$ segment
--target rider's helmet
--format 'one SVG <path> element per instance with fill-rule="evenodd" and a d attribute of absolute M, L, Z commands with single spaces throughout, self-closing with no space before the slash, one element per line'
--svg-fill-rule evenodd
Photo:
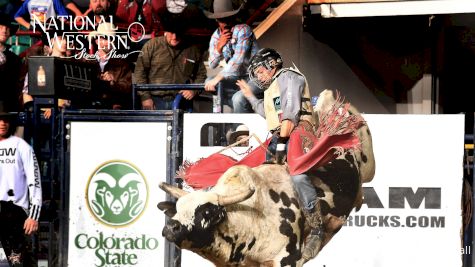
<path fill-rule="evenodd" d="M 277 70 L 283 67 L 283 61 L 281 56 L 276 50 L 269 48 L 263 48 L 256 53 L 251 59 L 248 69 L 250 79 L 258 85 L 262 89 L 267 89 L 271 83 L 273 79 L 271 72 L 274 68 Z M 257 75 L 256 71 L 260 66 L 264 67 L 267 72 L 262 75 Z"/>

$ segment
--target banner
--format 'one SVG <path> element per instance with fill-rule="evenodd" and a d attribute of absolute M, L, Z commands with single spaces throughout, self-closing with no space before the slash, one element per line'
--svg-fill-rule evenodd
<path fill-rule="evenodd" d="M 165 199 L 165 194 L 158 186 L 159 182 L 166 181 L 167 169 L 167 123 L 117 122 L 71 122 L 70 161 L 69 225 L 68 266 L 115 266 L 165 266 L 165 241 L 161 234 L 165 220 L 164 214 L 157 209 L 157 203 Z"/>
<path fill-rule="evenodd" d="M 422 266 L 441 267 L 453 267 L 462 266 L 462 253 L 472 253 L 471 247 L 461 247 L 461 233 L 462 221 L 461 198 L 463 171 L 464 119 L 463 115 L 368 115 L 363 115 L 371 130 L 376 164 L 376 173 L 372 182 L 364 185 L 364 203 L 361 210 L 350 215 L 345 226 L 339 231 L 317 257 L 304 265 L 311 267 L 336 267 L 341 266 L 364 267 L 418 267 Z M 202 125 L 215 120 L 210 114 L 194 114 L 192 119 L 185 116 L 184 125 L 184 159 L 195 159 L 211 154 L 211 150 L 218 151 L 221 147 L 200 147 L 196 140 Z M 183 251 L 182 266 L 213 266 L 210 262 L 189 251 Z M 249 126 L 250 131 L 265 131 L 265 123 L 257 114 L 248 114 L 256 117 L 249 116 L 243 123 Z"/>
<path fill-rule="evenodd" d="M 376 163 L 376 174 L 372 182 L 364 185 L 364 203 L 360 211 L 351 213 L 345 225 L 314 260 L 310 261 L 306 266 L 325 267 L 337 266 L 370 267 L 415 267 L 426 266 L 453 267 L 462 266 L 462 253 L 471 253 L 471 248 L 461 246 L 462 211 L 461 206 L 461 198 L 463 175 L 464 115 L 364 115 L 372 133 L 374 151 Z"/>

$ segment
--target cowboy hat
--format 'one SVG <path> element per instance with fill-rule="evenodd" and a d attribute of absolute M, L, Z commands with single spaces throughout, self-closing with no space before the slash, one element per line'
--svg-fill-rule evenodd
<path fill-rule="evenodd" d="M 249 134 L 249 129 L 246 125 L 242 124 L 238 126 L 235 131 L 230 133 L 229 138 L 229 139 L 228 143 L 231 144 L 235 143 L 237 138 L 240 136 L 244 135 L 248 136 Z"/>
<path fill-rule="evenodd" d="M 213 5 L 213 12 L 206 11 L 206 10 L 203 11 L 206 17 L 210 18 L 211 19 L 217 19 L 229 17 L 234 15 L 238 13 L 242 7 L 242 4 L 238 9 L 234 10 L 232 4 L 232 0 L 214 0 Z"/>
<path fill-rule="evenodd" d="M 99 24 L 96 30 L 89 33 L 88 38 L 90 38 L 100 36 L 104 36 L 115 37 L 116 35 L 116 26 L 112 23 L 108 22 L 104 22 L 104 23 Z"/>
<path fill-rule="evenodd" d="M 9 127 L 5 135 L 2 135 L 2 139 L 3 138 L 13 135 L 16 129 L 16 127 L 18 123 L 18 112 L 9 112 L 4 108 L 3 103 L 0 102 L 0 119 L 9 124 Z"/>
<path fill-rule="evenodd" d="M 2 111 L 0 111 L 0 118 L 7 118 L 11 119 L 15 117 L 16 115 L 17 117 L 17 113 L 13 113 Z"/>
<path fill-rule="evenodd" d="M 164 31 L 174 33 L 178 35 L 183 35 L 186 31 L 187 29 L 184 21 L 185 19 L 184 17 L 179 15 L 180 14 L 174 14 L 169 12 L 165 12 L 162 17 L 161 21 L 162 27 Z"/>
<path fill-rule="evenodd" d="M 16 31 L 18 28 L 19 27 L 14 24 L 13 25 L 13 21 L 7 14 L 3 13 L 0 13 L 0 25 L 3 25 L 9 27 L 10 31 L 10 34 L 13 35 Z"/>
<path fill-rule="evenodd" d="M 16 121 L 18 114 L 17 112 L 8 112 L 8 111 L 4 109 L 3 105 L 4 104 L 0 102 L 0 119 L 7 120 L 9 121 L 7 122 L 14 123 Z"/>

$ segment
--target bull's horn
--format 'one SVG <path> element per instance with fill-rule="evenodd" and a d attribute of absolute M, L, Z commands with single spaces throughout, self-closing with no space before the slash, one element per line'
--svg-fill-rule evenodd
<path fill-rule="evenodd" d="M 179 198 L 189 193 L 189 192 L 186 191 L 174 186 L 168 184 L 163 182 L 162 181 L 159 185 L 160 188 L 172 196 L 178 199 Z"/>
<path fill-rule="evenodd" d="M 222 206 L 230 205 L 233 204 L 241 202 L 249 198 L 254 194 L 255 190 L 253 189 L 248 188 L 248 189 L 237 193 L 233 195 L 229 195 L 225 196 L 218 195 L 218 204 Z"/>

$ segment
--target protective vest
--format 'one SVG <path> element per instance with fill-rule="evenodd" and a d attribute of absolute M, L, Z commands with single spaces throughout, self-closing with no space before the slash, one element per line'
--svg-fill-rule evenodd
<path fill-rule="evenodd" d="M 305 77 L 305 76 L 296 70 L 292 68 L 285 68 L 287 69 L 282 69 L 274 76 L 276 77 L 269 87 L 264 93 L 264 108 L 267 125 L 269 131 L 276 130 L 281 126 L 282 118 L 281 99 L 279 83 L 277 82 L 277 78 L 284 70 L 288 71 L 292 71 L 301 75 Z M 301 105 L 299 121 L 304 120 L 310 122 L 313 127 L 315 124 L 315 120 L 313 114 L 313 109 L 310 100 L 310 94 L 308 84 L 305 79 L 305 87 L 303 93 L 301 97 Z"/>

